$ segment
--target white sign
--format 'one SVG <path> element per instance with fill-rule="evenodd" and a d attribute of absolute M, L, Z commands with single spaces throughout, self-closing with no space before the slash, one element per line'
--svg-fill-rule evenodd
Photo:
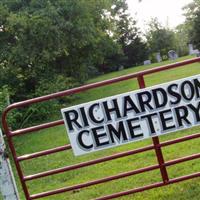
<path fill-rule="evenodd" d="M 75 155 L 79 155 L 117 146 L 155 136 L 157 136 L 195 126 L 200 124 L 200 75 L 190 77 L 186 78 L 147 88 L 101 99 L 67 108 L 61 110 L 73 150 Z"/>

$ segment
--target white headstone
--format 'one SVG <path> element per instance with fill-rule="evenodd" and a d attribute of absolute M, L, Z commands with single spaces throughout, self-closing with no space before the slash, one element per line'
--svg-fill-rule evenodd
<path fill-rule="evenodd" d="M 193 53 L 193 44 L 189 44 L 189 55 L 192 55 Z"/>
<path fill-rule="evenodd" d="M 124 69 L 124 66 L 122 65 L 120 65 L 118 69 L 120 71 Z"/>
<path fill-rule="evenodd" d="M 192 55 L 198 55 L 199 54 L 199 50 L 198 49 L 194 49 L 196 50 L 193 50 Z"/>
<path fill-rule="evenodd" d="M 174 60 L 178 58 L 178 56 L 176 52 L 177 51 L 171 50 L 168 52 L 168 55 L 170 60 Z"/>
<path fill-rule="evenodd" d="M 200 55 L 200 51 L 197 49 L 193 49 L 193 45 L 191 44 L 189 44 L 189 55 L 196 55 L 198 58 Z"/>
<path fill-rule="evenodd" d="M 148 65 L 151 64 L 151 60 L 145 60 L 144 63 L 144 65 Z"/>
<path fill-rule="evenodd" d="M 161 62 L 162 60 L 160 53 L 158 53 L 157 52 L 156 57 L 157 62 Z"/>

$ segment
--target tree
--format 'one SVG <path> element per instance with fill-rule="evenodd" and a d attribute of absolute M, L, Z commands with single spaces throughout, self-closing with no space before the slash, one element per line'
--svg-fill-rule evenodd
<path fill-rule="evenodd" d="M 88 78 L 89 72 L 88 66 L 95 67 L 103 62 L 107 57 L 117 53 L 119 50 L 119 46 L 109 33 L 112 32 L 112 22 L 108 17 L 107 13 L 111 12 L 112 0 L 104 0 L 100 1 L 84 0 L 77 1 L 71 0 L 66 1 L 60 0 L 45 0 L 41 1 L 33 0 L 22 0 L 14 1 L 0 0 L 0 64 L 0 88 L 6 86 L 11 102 L 14 102 L 70 88 L 78 85 L 84 82 Z M 47 115 L 51 115 L 49 112 L 54 108 L 61 102 L 55 101 L 48 104 L 42 105 L 42 107 L 33 106 L 24 111 L 18 110 L 18 114 L 23 117 L 22 121 L 17 121 L 18 126 L 24 125 L 28 118 L 32 123 L 35 120 L 45 120 Z"/>
<path fill-rule="evenodd" d="M 175 43 L 177 51 L 179 56 L 183 56 L 188 55 L 188 45 L 190 41 L 189 40 L 189 30 L 188 25 L 187 23 L 183 23 L 183 24 L 178 25 L 175 30 Z"/>
<path fill-rule="evenodd" d="M 148 31 L 146 34 L 146 37 L 149 49 L 151 54 L 158 52 L 160 52 L 163 59 L 167 56 L 169 50 L 174 49 L 175 49 L 175 36 L 173 31 L 168 28 L 163 27 L 159 22 L 157 18 L 152 18 L 148 25 L 149 26 Z"/>
<path fill-rule="evenodd" d="M 186 24 L 189 31 L 189 42 L 194 44 L 195 47 L 199 49 L 200 49 L 200 37 L 199 39 L 200 31 L 200 0 L 194 0 L 194 1 L 187 5 L 183 8 L 184 12 L 185 12 L 186 20 L 185 24 Z"/>
<path fill-rule="evenodd" d="M 42 82 L 54 79 L 58 74 L 68 77 L 73 77 L 73 80 L 81 82 L 88 78 L 87 70 L 87 66 L 95 66 L 101 63 L 107 57 L 118 52 L 119 47 L 108 32 L 112 29 L 111 23 L 106 13 L 111 12 L 112 1 L 88 1 L 84 0 L 78 1 L 70 0 L 66 1 L 60 0 L 56 1 L 52 0 L 36 1 L 38 0 L 26 1 L 10 1 L 2 0 L 0 3 L 0 36 L 1 48 L 0 63 L 2 67 L 0 81 L 0 85 L 7 83 L 12 90 L 12 98 L 14 101 L 22 100 L 28 97 L 37 95 L 35 92 Z"/>
<path fill-rule="evenodd" d="M 128 66 L 138 65 L 144 63 L 142 62 L 148 58 L 148 51 L 145 41 L 144 43 L 140 37 L 136 37 L 133 41 L 129 42 L 131 43 L 127 45 L 124 49 L 125 54 L 128 58 L 128 63 L 127 61 Z"/>
<path fill-rule="evenodd" d="M 115 21 L 115 31 L 116 37 L 118 42 L 122 48 L 123 56 L 124 54 L 124 59 L 121 59 L 123 65 L 127 66 L 131 66 L 142 63 L 144 59 L 148 58 L 147 52 L 146 43 L 142 40 L 140 31 L 137 27 L 137 21 L 132 18 L 128 12 L 128 6 L 125 0 L 116 0 L 115 6 L 112 13 L 114 14 L 116 20 Z"/>

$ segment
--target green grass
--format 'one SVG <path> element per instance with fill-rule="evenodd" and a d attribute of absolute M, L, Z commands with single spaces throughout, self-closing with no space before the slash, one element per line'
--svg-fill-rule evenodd
<path fill-rule="evenodd" d="M 96 179 L 101 178 L 136 169 L 157 163 L 154 150 L 147 152 L 91 166 L 61 174 L 54 175 L 50 177 L 43 178 L 28 182 L 28 186 L 32 194 L 72 185 Z M 120 152 L 145 146 L 152 143 L 151 138 L 143 141 L 133 143 L 110 149 L 97 152 L 82 156 L 75 157 L 71 150 L 27 161 L 21 163 L 26 176 L 32 174 L 85 161 Z M 139 175 L 129 177 L 75 191 L 49 197 L 43 199 L 54 200 L 83 200 L 92 199 L 101 196 L 130 189 L 155 182 L 161 181 L 159 169 L 154 171 Z M 64 126 L 60 126 L 53 128 L 36 132 L 15 138 L 15 142 L 17 149 L 17 154 L 22 155 L 62 145 L 69 144 Z M 189 199 L 200 200 L 200 179 L 194 179 L 185 182 L 147 191 L 140 193 L 119 198 L 125 200 L 133 199 L 136 200 L 153 200 L 157 199 L 162 200 L 187 200 Z M 77 104 L 137 89 L 139 87 L 135 79 L 95 89 L 76 95 L 76 100 L 73 104 Z M 146 85 L 149 86 L 189 76 L 195 75 L 199 73 L 200 63 L 196 63 L 180 68 L 145 76 Z M 197 139 L 163 148 L 165 161 L 200 152 L 200 141 Z M 200 165 L 199 159 L 184 163 L 167 168 L 169 173 L 170 178 L 172 178 L 199 171 Z M 88 81 L 88 83 L 95 82 L 147 69 L 166 64 L 171 63 L 171 61 L 167 61 L 162 63 L 131 68 L 121 71 L 107 74 Z M 161 141 L 171 139 L 198 132 L 200 127 L 194 128 L 159 137 Z M 20 199 L 24 199 L 23 193 L 19 185 Z M 191 57 L 185 57 L 178 60 L 184 60 Z M 61 117 L 60 110 L 57 114 Z"/>

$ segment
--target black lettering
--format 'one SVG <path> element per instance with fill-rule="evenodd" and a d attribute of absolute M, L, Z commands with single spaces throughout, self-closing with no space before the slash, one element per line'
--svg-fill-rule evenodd
<path fill-rule="evenodd" d="M 140 124 L 135 125 L 134 123 L 135 121 L 139 121 L 139 118 L 133 118 L 128 120 L 127 119 L 127 123 L 129 130 L 129 132 L 132 140 L 133 139 L 138 137 L 142 137 L 143 135 L 143 133 L 137 134 L 136 136 L 135 131 L 136 130 L 141 129 L 141 128 Z"/>
<path fill-rule="evenodd" d="M 196 120 L 195 118 L 196 122 L 196 123 L 200 122 L 200 101 L 197 106 L 196 108 L 194 105 L 190 104 L 188 104 L 188 107 L 194 112 L 195 116 Z"/>
<path fill-rule="evenodd" d="M 187 107 L 183 106 L 182 106 L 175 108 L 176 117 L 178 122 L 179 127 L 183 126 L 184 121 L 186 124 L 187 125 L 191 125 L 191 122 L 187 119 L 189 112 L 188 114 L 188 110 Z"/>
<path fill-rule="evenodd" d="M 162 88 L 155 88 L 157 89 L 153 89 L 152 92 L 154 99 L 156 108 L 160 108 L 166 106 L 168 98 L 167 99 L 167 94 L 165 90 Z M 160 99 L 162 99 L 160 103 L 159 99 L 159 93 L 162 98 Z"/>
<path fill-rule="evenodd" d="M 97 127 L 92 129 L 91 130 L 93 134 L 94 139 L 96 144 L 96 147 L 104 146 L 109 144 L 109 141 L 105 141 L 103 142 L 99 140 L 108 136 L 107 135 L 105 132 L 101 133 L 100 133 L 97 131 L 104 130 L 104 126 L 99 126 L 101 127 Z"/>
<path fill-rule="evenodd" d="M 200 83 L 198 79 L 194 79 L 193 82 L 194 80 L 195 91 L 198 99 L 200 96 Z"/>
<path fill-rule="evenodd" d="M 86 115 L 84 107 L 81 107 L 80 110 L 82 118 L 83 124 L 84 122 L 84 127 L 90 126 L 89 125 Z"/>
<path fill-rule="evenodd" d="M 78 142 L 80 145 L 82 147 L 87 150 L 91 149 L 92 147 L 93 149 L 93 144 L 89 145 L 86 145 L 83 141 L 83 135 L 86 134 L 84 135 L 89 135 L 89 131 L 88 130 L 84 130 L 80 132 L 77 137 Z"/>
<path fill-rule="evenodd" d="M 162 126 L 162 130 L 164 131 L 177 127 L 174 125 L 169 126 L 168 127 L 167 122 L 169 122 L 173 120 L 173 117 L 172 116 L 168 117 L 167 118 L 165 114 L 169 114 L 170 113 L 171 114 L 172 113 L 171 109 L 167 109 L 167 110 L 162 111 L 158 114 L 160 114 L 160 119 Z"/>
<path fill-rule="evenodd" d="M 194 92 L 195 92 L 193 85 L 190 81 L 184 81 L 181 85 L 181 89 L 180 87 L 181 93 L 184 99 L 188 100 L 192 100 L 194 96 Z M 187 88 L 190 90 L 189 96 L 186 94 Z"/>
<path fill-rule="evenodd" d="M 77 122 L 79 116 L 77 111 L 75 110 L 72 110 L 64 112 L 65 117 L 69 128 L 69 132 L 70 131 L 74 130 L 73 124 L 79 128 L 83 128 L 82 127 L 78 122 L 78 120 Z"/>
<path fill-rule="evenodd" d="M 121 139 L 123 141 L 121 142 L 126 141 L 128 140 L 124 126 L 123 121 L 120 121 L 118 124 L 118 128 L 113 127 L 113 125 L 112 124 L 108 124 L 107 127 L 109 131 L 110 136 L 112 143 L 116 143 L 115 142 L 114 138 L 116 138 L 120 144 Z"/>
<path fill-rule="evenodd" d="M 143 119 L 147 119 L 148 125 L 150 129 L 150 135 L 152 135 L 156 133 L 155 130 L 152 118 L 155 116 L 157 116 L 157 114 L 156 113 L 152 113 L 154 114 L 145 115 L 140 118 Z"/>
<path fill-rule="evenodd" d="M 99 109 L 99 103 L 96 103 L 92 105 L 89 107 L 89 114 L 90 118 L 93 122 L 99 124 L 97 123 L 101 123 L 105 120 L 103 119 L 99 119 L 95 118 L 94 111 L 95 107 L 98 107 Z"/>
<path fill-rule="evenodd" d="M 138 114 L 139 113 L 141 112 L 139 110 L 133 101 L 130 96 L 125 96 L 124 99 L 124 104 L 123 113 L 123 117 L 126 117 L 129 111 L 133 111 Z"/>
<path fill-rule="evenodd" d="M 178 86 L 177 84 L 172 84 L 168 86 L 167 90 L 170 95 L 174 98 L 175 98 L 175 101 L 170 101 L 170 105 L 171 103 L 172 105 L 180 103 L 181 99 L 181 95 L 177 92 L 174 90 L 177 90 Z"/>
<path fill-rule="evenodd" d="M 140 105 L 141 111 L 144 112 L 146 111 L 145 107 L 146 107 L 151 110 L 154 108 L 150 105 L 150 103 L 152 99 L 151 93 L 147 91 L 145 91 L 137 94 L 138 97 L 138 101 Z M 145 96 L 146 98 L 146 99 L 144 98 Z"/>
<path fill-rule="evenodd" d="M 112 101 L 113 107 L 109 108 L 107 102 L 108 101 L 103 102 L 103 104 L 105 112 L 107 119 L 107 121 L 110 121 L 111 119 L 111 113 L 115 112 L 117 118 L 121 118 L 120 110 L 119 109 L 117 99 L 113 99 Z"/>

